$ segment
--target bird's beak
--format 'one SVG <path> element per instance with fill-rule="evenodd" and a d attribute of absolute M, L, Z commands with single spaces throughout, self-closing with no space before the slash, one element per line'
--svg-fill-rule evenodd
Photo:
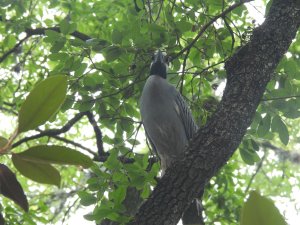
<path fill-rule="evenodd" d="M 154 63 L 164 63 L 164 58 L 163 54 L 160 50 L 155 54 L 154 59 Z"/>

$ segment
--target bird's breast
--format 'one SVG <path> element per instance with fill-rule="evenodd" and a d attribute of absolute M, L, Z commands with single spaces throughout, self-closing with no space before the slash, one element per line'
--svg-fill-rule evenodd
<path fill-rule="evenodd" d="M 178 107 L 175 100 L 175 96 L 171 94 L 175 92 L 171 90 L 174 87 L 167 83 L 166 80 L 159 77 L 154 76 L 150 76 L 147 81 L 144 87 L 141 98 L 140 106 L 142 119 L 144 127 L 149 137 L 154 143 L 156 149 L 162 160 L 165 158 L 171 159 L 172 158 L 181 157 L 183 153 L 185 146 L 187 143 L 187 138 L 185 132 L 184 126 L 177 110 L 176 111 L 176 106 Z"/>

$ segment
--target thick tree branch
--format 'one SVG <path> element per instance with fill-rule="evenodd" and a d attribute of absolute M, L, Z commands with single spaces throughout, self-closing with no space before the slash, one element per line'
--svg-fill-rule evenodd
<path fill-rule="evenodd" d="M 219 105 L 215 113 L 205 126 L 199 130 L 191 142 L 183 160 L 177 162 L 170 167 L 149 198 L 141 207 L 131 224 L 146 225 L 144 224 L 169 225 L 176 224 L 189 203 L 195 198 L 204 187 L 205 183 L 214 176 L 219 169 L 227 162 L 239 145 L 248 127 L 251 123 L 254 115 L 267 85 L 278 63 L 287 50 L 295 36 L 300 24 L 300 15 L 299 4 L 292 0 L 274 0 L 267 17 L 264 23 L 253 31 L 253 35 L 249 43 L 239 49 L 227 62 L 225 66 L 227 74 L 227 83 L 222 100 Z"/>

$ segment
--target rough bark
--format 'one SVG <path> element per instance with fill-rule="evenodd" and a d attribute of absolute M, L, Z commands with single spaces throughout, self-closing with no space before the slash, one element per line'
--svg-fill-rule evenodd
<path fill-rule="evenodd" d="M 148 200 L 143 204 L 134 219 L 130 224 L 169 225 L 176 224 L 187 206 L 199 193 L 203 189 L 206 182 L 227 162 L 239 145 L 247 129 L 251 122 L 261 98 L 270 79 L 277 65 L 282 57 L 286 52 L 297 32 L 300 22 L 300 8 L 299 1 L 287 0 L 274 0 L 273 4 L 265 21 L 262 25 L 254 30 L 252 37 L 249 43 L 239 49 L 226 64 L 225 67 L 227 74 L 227 84 L 221 101 L 214 115 L 208 123 L 201 129 L 197 133 L 188 147 L 186 155 L 182 161 L 179 161 L 167 170 L 165 175 L 160 181 Z"/>

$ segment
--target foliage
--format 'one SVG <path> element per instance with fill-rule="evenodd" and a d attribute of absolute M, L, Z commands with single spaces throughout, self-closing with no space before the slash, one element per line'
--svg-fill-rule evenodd
<path fill-rule="evenodd" d="M 8 224 L 34 224 L 38 222 L 46 224 L 52 222 L 64 220 L 70 211 L 71 205 L 78 206 L 72 199 L 79 197 L 83 206 L 93 205 L 95 209 L 84 218 L 100 223 L 106 219 L 125 223 L 137 210 L 128 203 L 130 198 L 137 205 L 150 194 L 157 182 L 159 165 L 145 144 L 138 107 L 140 94 L 145 80 L 153 51 L 160 48 L 172 56 L 172 63 L 167 79 L 180 90 L 189 104 L 199 125 L 203 126 L 214 112 L 220 99 L 220 90 L 225 81 L 224 63 L 236 50 L 250 39 L 252 31 L 258 24 L 249 14 L 247 7 L 239 1 L 186 0 L 182 1 L 106 0 L 96 1 L 92 0 L 84 1 L 67 0 L 15 1 L 5 0 L 0 2 L 0 67 L 0 116 L 19 123 L 7 125 L 3 122 L 0 130 L 1 166 L 1 193 L 27 211 L 27 197 L 29 204 L 29 212 L 24 214 L 4 197 L 1 210 Z M 297 152 L 291 151 L 298 143 L 300 109 L 299 90 L 299 38 L 298 36 L 278 66 L 258 109 L 254 120 L 237 152 L 230 161 L 207 185 L 204 197 L 206 223 L 236 224 L 240 219 L 240 210 L 251 189 L 260 189 L 261 194 L 273 197 L 280 196 L 290 200 L 293 188 L 300 184 L 298 175 L 299 156 Z M 26 178 L 40 183 L 53 184 L 61 188 L 45 185 L 40 186 Z M 90 166 L 91 170 L 79 174 L 78 169 Z M 6 191 L 9 186 L 15 191 Z M 84 154 L 91 156 L 95 163 Z M 133 198 L 131 193 L 139 193 Z"/>
<path fill-rule="evenodd" d="M 257 192 L 254 191 L 250 193 L 250 197 L 249 198 L 245 204 L 242 210 L 241 221 L 241 225 L 254 224 L 268 224 L 285 225 L 286 223 L 276 207 L 274 205 L 272 201 L 264 197 L 260 196 Z"/>

